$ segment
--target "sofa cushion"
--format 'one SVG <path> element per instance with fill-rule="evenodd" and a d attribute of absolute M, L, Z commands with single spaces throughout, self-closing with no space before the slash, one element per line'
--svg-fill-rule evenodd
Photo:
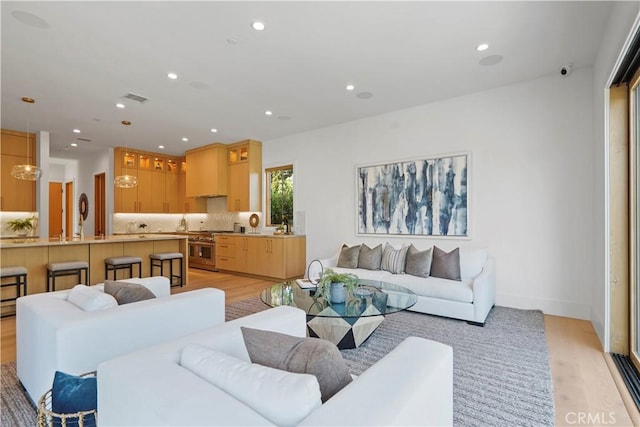
<path fill-rule="evenodd" d="M 80 284 L 73 287 L 67 297 L 67 301 L 75 305 L 85 311 L 92 311 L 101 310 L 118 306 L 118 303 L 114 297 L 98 290 L 89 287 L 85 285 Z"/>
<path fill-rule="evenodd" d="M 348 273 L 355 274 L 359 279 L 374 280 L 381 280 L 390 279 L 394 276 L 390 272 L 383 270 L 352 269 L 348 269 L 336 267 L 331 268 L 337 273 Z"/>
<path fill-rule="evenodd" d="M 424 251 L 420 251 L 411 244 L 407 252 L 405 268 L 405 273 L 419 277 L 428 277 L 430 273 L 432 253 L 432 248 L 428 249 Z"/>
<path fill-rule="evenodd" d="M 433 257 L 431 265 L 431 276 L 436 277 L 453 280 L 461 281 L 460 268 L 460 260 L 459 247 L 448 253 L 435 246 L 433 248 Z"/>
<path fill-rule="evenodd" d="M 487 260 L 487 248 L 460 248 L 460 268 L 461 278 L 464 279 L 468 278 L 470 279 L 474 278 L 481 273 Z"/>
<path fill-rule="evenodd" d="M 316 376 L 305 374 L 293 373 L 241 360 L 221 352 L 196 344 L 189 344 L 182 350 L 180 362 L 182 366 L 245 404 L 263 416 L 276 425 L 296 425 L 313 411 L 321 405 L 320 390 Z M 215 418 L 215 413 L 210 415 Z"/>
<path fill-rule="evenodd" d="M 360 249 L 357 268 L 361 269 L 374 270 L 380 270 L 382 255 L 382 245 L 379 245 L 373 248 L 369 248 L 367 245 L 363 244 Z"/>
<path fill-rule="evenodd" d="M 405 270 L 406 255 L 409 247 L 405 246 L 399 249 L 395 248 L 388 243 L 386 243 L 383 253 L 382 258 L 381 265 L 381 269 L 388 271 L 394 274 L 403 274 Z"/>
<path fill-rule="evenodd" d="M 421 278 L 409 275 L 393 276 L 393 283 L 400 285 L 412 291 L 419 296 L 459 302 L 466 303 L 472 303 L 474 300 L 472 285 L 473 281 L 469 279 L 463 279 L 460 281 L 438 278 L 431 276 L 427 278 Z"/>
<path fill-rule="evenodd" d="M 337 267 L 350 268 L 357 268 L 360 250 L 360 245 L 349 247 L 347 245 L 343 245 L 337 262 Z"/>
<path fill-rule="evenodd" d="M 57 370 L 54 375 L 51 397 L 52 411 L 59 414 L 71 414 L 83 411 L 90 411 L 97 410 L 97 381 L 95 376 L 81 377 L 68 374 Z M 86 427 L 96 427 L 96 418 L 95 414 L 88 414 L 83 416 L 83 425 Z M 71 427 L 75 427 L 79 425 L 78 418 L 66 419 L 66 426 Z M 53 417 L 53 426 L 62 426 L 62 420 L 58 417 Z"/>
<path fill-rule="evenodd" d="M 140 284 L 117 281 L 112 281 L 106 280 L 104 284 L 104 289 L 105 293 L 112 295 L 117 301 L 121 305 L 155 298 L 156 296 L 146 287 Z"/>
<path fill-rule="evenodd" d="M 351 377 L 341 354 L 336 345 L 329 341 L 317 338 L 301 338 L 275 332 L 241 327 L 246 347 L 251 361 L 263 365 L 296 373 L 305 373 L 315 375 L 319 383 L 323 402 L 325 402 L 345 386 L 352 381 Z"/>

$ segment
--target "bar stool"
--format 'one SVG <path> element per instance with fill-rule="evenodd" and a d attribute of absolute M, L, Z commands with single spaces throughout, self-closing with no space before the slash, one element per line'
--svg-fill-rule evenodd
<path fill-rule="evenodd" d="M 27 294 L 27 268 L 20 266 L 13 266 L 11 267 L 0 267 L 0 278 L 13 278 L 14 281 L 9 283 L 2 283 L 0 286 L 2 288 L 11 286 L 15 286 L 16 293 L 16 297 L 0 299 L 0 304 L 9 301 L 14 301 L 18 298 Z M 12 313 L 3 313 L 1 317 L 3 317 L 15 315 L 15 311 Z"/>
<path fill-rule="evenodd" d="M 69 262 L 65 262 L 51 263 L 47 264 L 48 291 L 55 291 L 55 281 L 57 277 L 73 275 L 78 275 L 78 283 L 82 283 L 82 270 L 85 274 L 85 285 L 89 286 L 89 273 L 88 269 L 89 265 L 88 262 L 80 261 L 71 261 Z"/>
<path fill-rule="evenodd" d="M 160 275 L 163 276 L 163 266 L 165 261 L 169 261 L 170 276 L 169 274 L 171 286 L 183 286 L 183 264 L 182 262 L 183 254 L 178 252 L 167 252 L 163 253 L 158 253 L 150 254 L 150 275 L 153 276 L 153 267 L 160 267 Z M 180 271 L 179 275 L 173 275 L 173 261 L 177 259 L 178 261 L 179 259 Z M 178 283 L 174 285 L 174 279 L 178 279 Z"/>
<path fill-rule="evenodd" d="M 142 266 L 142 258 L 138 257 L 128 256 L 124 256 L 120 257 L 109 257 L 104 260 L 105 264 L 105 280 L 109 279 L 108 278 L 109 271 L 113 271 L 113 280 L 116 280 L 117 270 L 125 269 L 129 269 L 129 278 L 133 277 L 133 266 L 136 265 L 138 266 L 139 277 L 142 277 L 141 264 Z"/>

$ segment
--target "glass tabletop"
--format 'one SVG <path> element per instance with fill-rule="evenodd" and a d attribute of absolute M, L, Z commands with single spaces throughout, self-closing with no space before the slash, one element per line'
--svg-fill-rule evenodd
<path fill-rule="evenodd" d="M 306 289 L 301 288 L 295 280 L 273 285 L 263 290 L 260 296 L 261 300 L 268 305 L 273 307 L 285 305 L 296 307 L 304 310 L 307 314 L 320 317 L 342 317 L 340 318 L 375 316 L 383 315 L 405 310 L 413 306 L 417 301 L 417 297 L 412 291 L 401 286 L 385 282 L 360 279 L 357 287 L 352 290 L 346 290 L 345 303 L 330 303 L 324 297 L 316 295 L 316 288 Z"/>

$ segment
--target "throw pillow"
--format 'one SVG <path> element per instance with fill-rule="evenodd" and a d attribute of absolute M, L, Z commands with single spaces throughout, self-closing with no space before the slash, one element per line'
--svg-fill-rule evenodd
<path fill-rule="evenodd" d="M 388 243 L 386 243 L 382 256 L 381 267 L 382 270 L 388 271 L 394 274 L 403 274 L 405 270 L 406 256 L 409 247 L 404 245 L 401 249 L 396 249 Z"/>
<path fill-rule="evenodd" d="M 360 249 L 360 245 L 349 247 L 347 245 L 343 245 L 338 260 L 337 267 L 357 269 L 358 267 L 358 260 Z"/>
<path fill-rule="evenodd" d="M 314 375 L 296 374 L 256 364 L 249 363 L 226 354 L 195 344 L 189 344 L 183 349 L 180 362 L 182 366 L 248 406 L 276 425 L 297 425 L 315 409 L 321 405 L 319 384 Z"/>
<path fill-rule="evenodd" d="M 420 251 L 411 244 L 407 252 L 406 261 L 405 272 L 411 275 L 424 278 L 429 277 L 431 266 L 432 250 L 431 248 L 424 251 Z"/>
<path fill-rule="evenodd" d="M 95 376 L 87 377 L 81 377 L 67 374 L 60 371 L 56 371 L 54 377 L 51 396 L 52 411 L 59 414 L 71 414 L 83 411 L 88 411 L 97 410 L 97 382 Z M 97 426 L 95 414 L 87 414 L 83 416 L 83 425 L 86 427 L 93 427 Z M 66 419 L 66 427 L 75 427 L 79 425 L 79 418 Z M 58 417 L 54 417 L 54 426 L 62 426 L 62 420 Z"/>
<path fill-rule="evenodd" d="M 433 258 L 431 266 L 431 271 L 430 273 L 432 277 L 436 277 L 453 280 L 461 281 L 459 248 L 447 253 L 435 246 L 433 248 Z"/>
<path fill-rule="evenodd" d="M 156 298 L 154 294 L 147 288 L 139 284 L 117 281 L 112 281 L 106 280 L 104 284 L 104 289 L 106 293 L 112 295 L 120 305 Z"/>
<path fill-rule="evenodd" d="M 73 287 L 67 297 L 67 301 L 77 306 L 85 311 L 95 311 L 119 306 L 114 297 L 110 295 L 92 288 L 85 285 L 80 284 Z"/>
<path fill-rule="evenodd" d="M 372 270 L 380 270 L 380 268 L 382 257 L 382 245 L 379 245 L 373 248 L 369 248 L 367 245 L 363 244 L 360 249 L 358 260 L 358 268 Z"/>
<path fill-rule="evenodd" d="M 251 361 L 262 365 L 297 373 L 305 373 L 315 375 L 319 383 L 323 403 L 353 380 L 337 346 L 329 341 L 317 338 L 302 338 L 274 332 L 241 327 L 245 344 Z"/>

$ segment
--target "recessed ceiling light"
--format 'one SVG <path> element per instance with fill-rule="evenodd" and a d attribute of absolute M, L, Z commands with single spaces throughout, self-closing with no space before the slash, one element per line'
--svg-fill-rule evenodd
<path fill-rule="evenodd" d="M 346 85 L 345 89 L 348 91 L 352 91 L 356 88 L 355 87 L 353 84 L 350 84 Z"/>
<path fill-rule="evenodd" d="M 125 105 L 121 103 L 117 103 L 116 106 L 117 108 L 121 108 L 121 109 L 125 108 Z"/>
<path fill-rule="evenodd" d="M 215 128 L 212 128 L 211 131 L 212 133 L 216 133 L 219 131 Z"/>
<path fill-rule="evenodd" d="M 159 149 L 163 149 L 166 147 L 163 145 L 159 145 L 158 147 Z"/>
<path fill-rule="evenodd" d="M 177 74 L 173 73 L 168 73 L 167 76 L 168 78 L 173 79 L 174 79 L 174 80 L 178 78 Z"/>
<path fill-rule="evenodd" d="M 262 31 L 266 28 L 265 27 L 264 23 L 257 21 L 256 21 L 251 24 L 252 28 L 257 31 Z"/>
<path fill-rule="evenodd" d="M 73 129 L 73 133 L 79 133 L 82 132 L 78 129 Z"/>
<path fill-rule="evenodd" d="M 489 47 L 489 45 L 485 43 L 481 43 L 483 44 L 479 44 L 476 48 L 477 51 L 484 51 L 488 49 Z"/>
<path fill-rule="evenodd" d="M 270 116 L 274 113 L 271 112 L 273 111 L 267 110 L 265 111 L 265 115 Z"/>
<path fill-rule="evenodd" d="M 181 141 L 182 140 L 183 142 L 187 142 L 190 140 L 186 137 L 182 137 Z"/>
<path fill-rule="evenodd" d="M 75 147 L 79 146 L 78 145 L 77 143 L 71 143 L 70 146 Z"/>

